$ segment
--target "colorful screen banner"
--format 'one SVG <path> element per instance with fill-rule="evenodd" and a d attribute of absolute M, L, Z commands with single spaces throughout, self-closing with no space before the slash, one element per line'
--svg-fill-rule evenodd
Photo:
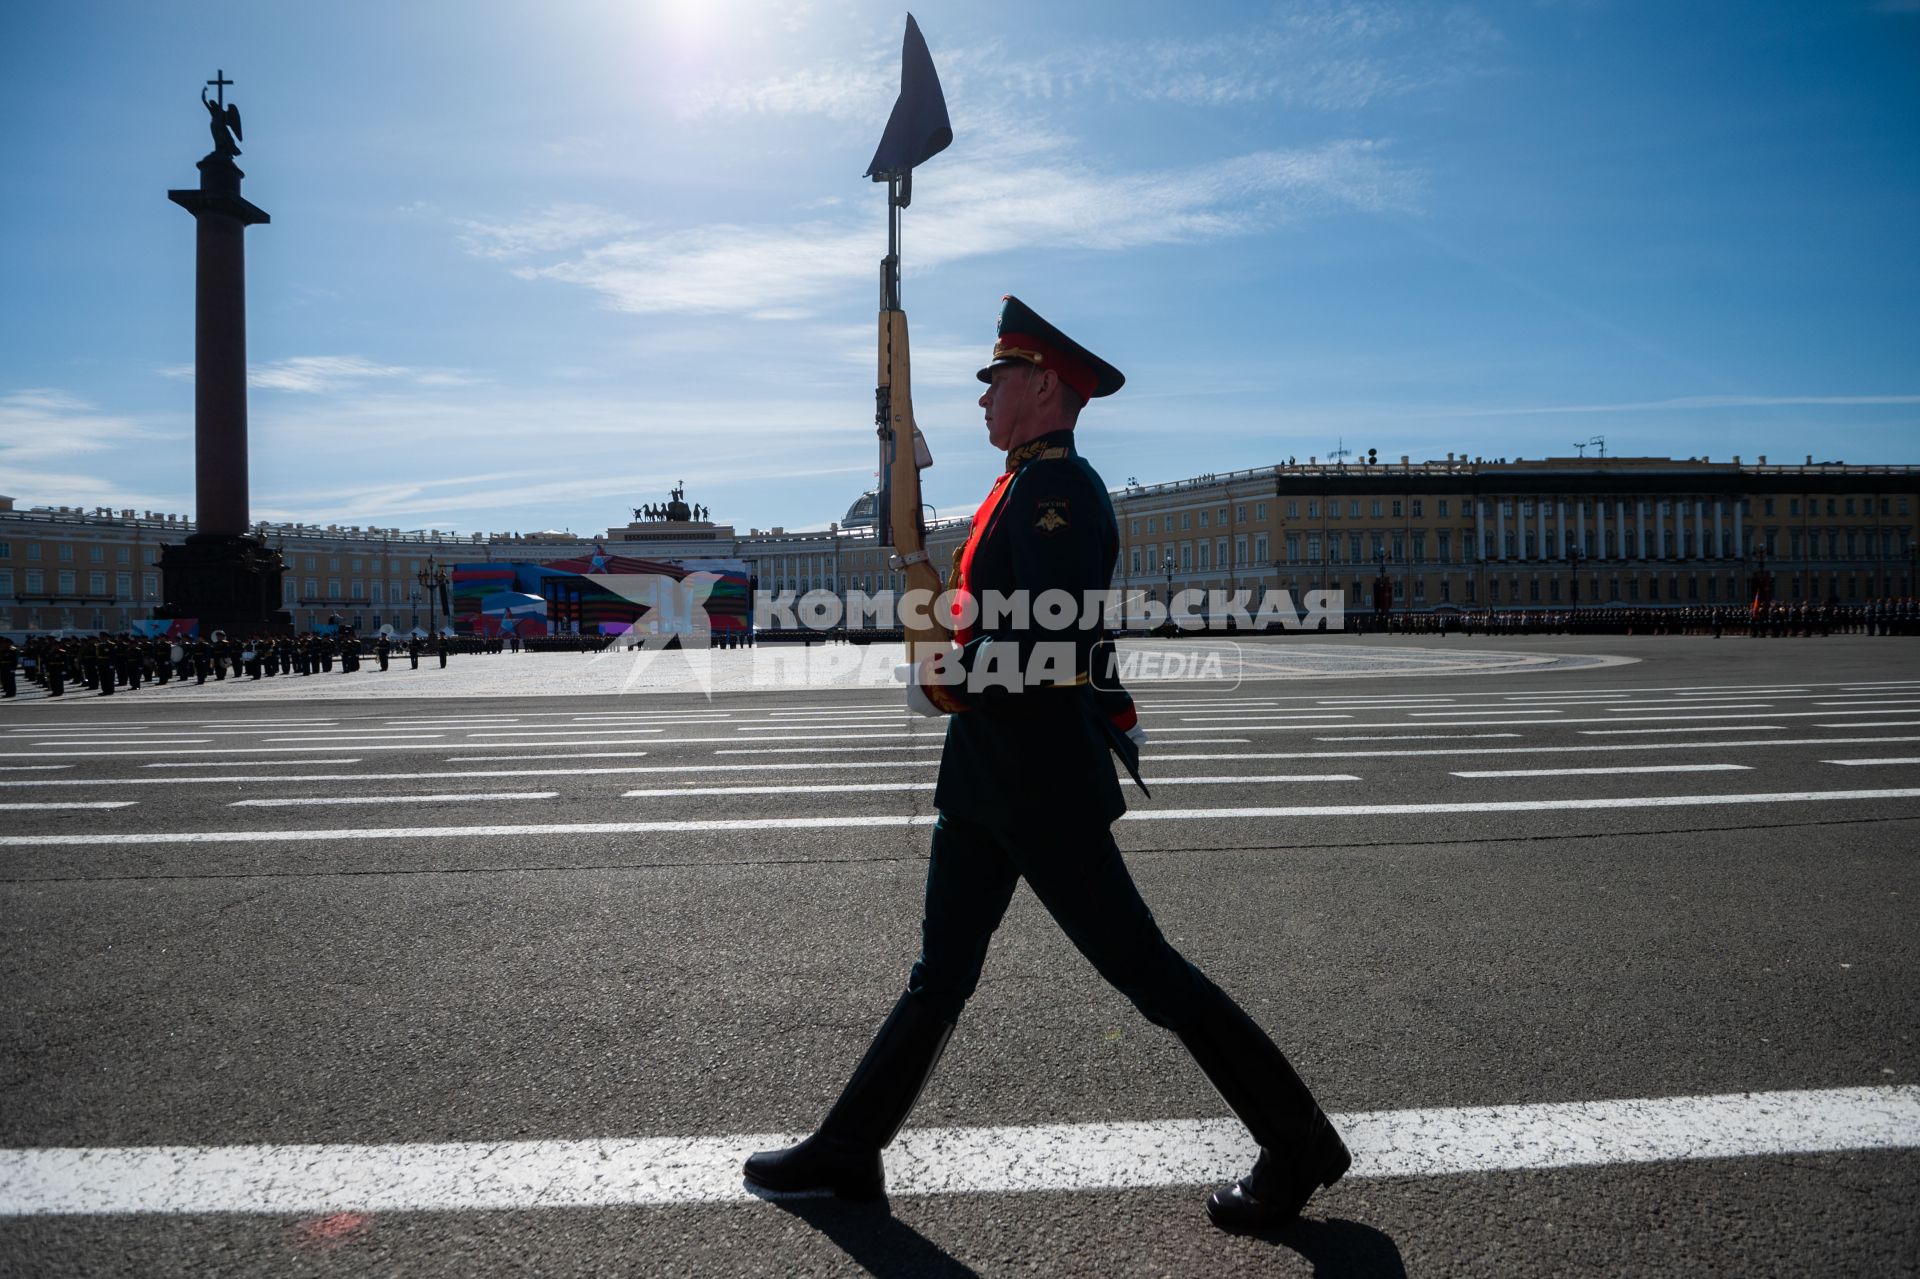
<path fill-rule="evenodd" d="M 637 625 L 667 633 L 743 633 L 748 627 L 750 574 L 744 561 L 703 559 L 687 561 L 650 560 L 597 552 L 591 555 L 540 563 L 476 563 L 455 565 L 451 573 L 452 613 L 461 630 L 480 635 L 620 634 Z"/>

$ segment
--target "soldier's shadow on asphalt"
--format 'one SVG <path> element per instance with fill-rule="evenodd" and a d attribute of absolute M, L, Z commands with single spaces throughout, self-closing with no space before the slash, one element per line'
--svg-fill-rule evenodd
<path fill-rule="evenodd" d="M 1406 1279 L 1404 1261 L 1394 1241 L 1384 1232 L 1361 1223 L 1339 1218 L 1320 1220 L 1301 1218 L 1275 1229 L 1247 1233 L 1246 1238 L 1266 1241 L 1294 1252 L 1312 1265 L 1315 1279 Z"/>
<path fill-rule="evenodd" d="M 802 1220 L 846 1253 L 849 1259 L 874 1276 L 931 1276 L 937 1279 L 977 1278 L 978 1273 L 893 1215 L 886 1199 L 860 1205 L 831 1198 L 804 1198 L 767 1195 L 764 1200 Z M 1355 1221 L 1336 1218 L 1322 1221 L 1301 1219 L 1274 1230 L 1251 1232 L 1242 1237 L 1293 1251 L 1310 1264 L 1315 1279 L 1406 1279 L 1405 1265 L 1395 1242 L 1382 1231 Z"/>
<path fill-rule="evenodd" d="M 872 1203 L 849 1203 L 837 1199 L 764 1196 L 766 1201 L 806 1222 L 845 1252 L 850 1259 L 874 1276 L 932 1276 L 938 1279 L 977 1279 L 978 1272 L 961 1262 L 895 1216 L 885 1198 Z"/>

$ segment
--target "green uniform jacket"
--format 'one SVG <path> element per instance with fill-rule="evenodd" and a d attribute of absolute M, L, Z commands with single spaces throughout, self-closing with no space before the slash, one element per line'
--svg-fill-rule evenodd
<path fill-rule="evenodd" d="M 975 598 L 1024 592 L 1030 603 L 1049 590 L 1065 591 L 1075 605 L 1073 626 L 1049 630 L 1036 614 L 1019 627 L 1016 618 L 984 619 L 959 655 L 969 682 L 951 690 L 967 708 L 950 716 L 934 801 L 941 813 L 1023 832 L 1078 829 L 1112 822 L 1126 810 L 1110 752 L 1116 752 L 1135 771 L 1138 751 L 1108 721 L 1116 705 L 1132 705 L 1123 692 L 1100 692 L 1088 682 L 1088 673 L 1106 649 L 1101 616 L 1085 607 L 1088 594 L 1108 591 L 1118 550 L 1117 521 L 1105 484 L 1074 448 L 1072 432 L 1056 432 L 1021 446 L 1008 456 L 1015 473 L 972 557 L 969 587 Z M 1052 684 L 1035 686 L 1028 674 L 1043 674 Z"/>

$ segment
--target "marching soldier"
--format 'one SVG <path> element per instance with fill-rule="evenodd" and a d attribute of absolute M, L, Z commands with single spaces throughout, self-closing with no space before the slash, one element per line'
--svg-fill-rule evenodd
<path fill-rule="evenodd" d="M 1137 778 L 1137 740 L 1131 699 L 1118 690 L 1100 692 L 1103 619 L 1080 615 L 1070 630 L 1017 629 L 1004 616 L 976 628 L 957 616 L 957 653 L 920 661 L 909 676 L 909 706 L 950 717 L 937 786 L 920 955 L 890 1016 L 815 1134 L 790 1149 L 754 1154 L 745 1164 L 747 1181 L 776 1192 L 827 1190 L 855 1199 L 883 1193 L 882 1150 L 895 1136 L 923 1088 L 981 974 L 990 940 L 1023 877 L 1072 942 L 1152 1022 L 1176 1034 L 1262 1147 L 1253 1172 L 1209 1197 L 1208 1213 L 1223 1228 L 1261 1228 L 1290 1221 L 1318 1187 L 1338 1181 L 1351 1163 L 1347 1149 L 1298 1074 L 1257 1022 L 1167 942 L 1135 887 L 1108 827 L 1126 809 L 1108 752 L 1117 752 Z M 1006 454 L 1006 470 L 982 506 L 956 562 L 954 589 L 963 597 L 1064 592 L 1077 603 L 1109 587 L 1119 536 L 1106 485 L 1077 451 L 1075 425 L 1085 402 L 1121 389 L 1123 375 L 1010 296 L 1005 301 L 991 363 L 979 371 L 989 439 Z M 962 683 L 946 682 L 942 669 L 964 673 Z"/>
<path fill-rule="evenodd" d="M 391 645 L 389 637 L 383 632 L 376 641 L 376 654 L 379 670 L 383 672 L 388 671 Z"/>

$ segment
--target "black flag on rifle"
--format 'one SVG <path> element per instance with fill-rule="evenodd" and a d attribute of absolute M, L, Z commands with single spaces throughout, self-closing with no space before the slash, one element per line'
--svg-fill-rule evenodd
<path fill-rule="evenodd" d="M 928 47 L 913 17 L 909 13 L 904 36 L 900 93 L 866 175 L 877 181 L 886 181 L 890 175 L 905 173 L 945 149 L 953 140 L 948 112 Z"/>

